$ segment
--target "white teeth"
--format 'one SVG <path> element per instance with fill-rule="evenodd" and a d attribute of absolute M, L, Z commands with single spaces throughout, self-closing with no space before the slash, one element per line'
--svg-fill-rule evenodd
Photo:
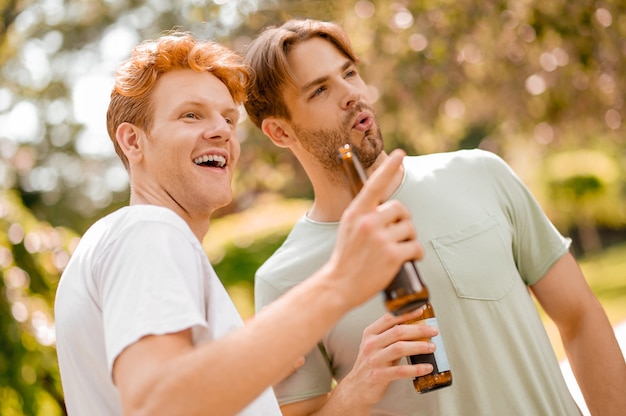
<path fill-rule="evenodd" d="M 226 158 L 220 155 L 204 155 L 194 159 L 194 163 L 197 164 L 201 164 L 209 162 L 214 162 L 215 165 L 221 168 L 225 166 L 226 162 Z"/>

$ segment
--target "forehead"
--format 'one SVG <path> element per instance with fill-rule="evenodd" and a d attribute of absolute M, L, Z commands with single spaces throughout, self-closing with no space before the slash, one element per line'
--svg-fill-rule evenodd
<path fill-rule="evenodd" d="M 346 56 L 332 43 L 324 38 L 315 37 L 298 43 L 291 51 L 288 56 L 288 60 L 296 86 L 301 87 L 316 79 L 327 76 L 339 70 L 348 62 L 352 61 Z"/>
<path fill-rule="evenodd" d="M 182 69 L 166 73 L 160 76 L 153 91 L 153 97 L 154 103 L 157 108 L 162 106 L 173 107 L 187 101 L 191 101 L 213 105 L 224 105 L 236 107 L 233 98 L 225 84 L 214 75 L 208 72 L 199 72 L 189 69 Z"/>

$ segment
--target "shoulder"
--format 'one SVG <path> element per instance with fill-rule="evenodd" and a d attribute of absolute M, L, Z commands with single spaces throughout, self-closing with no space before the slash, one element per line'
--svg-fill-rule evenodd
<path fill-rule="evenodd" d="M 82 236 L 80 244 L 83 248 L 98 246 L 100 251 L 113 244 L 117 244 L 121 241 L 171 241 L 175 240 L 200 245 L 186 222 L 174 212 L 166 208 L 149 205 L 132 205 L 117 210 L 98 220 Z M 166 234 L 168 239 L 158 238 Z"/>
<path fill-rule="evenodd" d="M 416 156 L 407 156 L 405 159 L 405 165 L 414 168 L 430 169 L 437 168 L 464 167 L 479 166 L 485 164 L 506 164 L 500 156 L 492 152 L 480 149 L 469 149 L 465 150 L 461 150 Z"/>
<path fill-rule="evenodd" d="M 510 173 L 510 169 L 504 160 L 499 156 L 491 152 L 479 149 L 470 149 L 416 156 L 407 156 L 404 161 L 404 166 L 408 174 L 413 178 L 427 181 L 433 179 L 444 180 L 447 178 L 454 181 L 473 180 L 480 178 L 489 180 L 492 176 Z"/>
<path fill-rule="evenodd" d="M 314 222 L 303 216 L 297 222 L 283 243 L 265 262 L 256 272 L 255 282 L 258 286 L 263 283 L 273 285 L 284 290 L 304 280 L 316 271 L 326 262 L 335 242 L 338 223 L 322 223 Z"/>

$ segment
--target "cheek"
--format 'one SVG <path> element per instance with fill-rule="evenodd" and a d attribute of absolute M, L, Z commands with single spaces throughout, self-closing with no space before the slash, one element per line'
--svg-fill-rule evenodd
<path fill-rule="evenodd" d="M 314 134 L 324 131 L 324 132 L 335 131 L 344 127 L 343 114 L 339 111 L 335 111 L 325 112 L 321 111 L 321 112 L 310 113 L 310 116 L 298 123 L 297 126 L 300 130 Z"/>
<path fill-rule="evenodd" d="M 373 103 L 377 101 L 380 95 L 378 89 L 373 86 L 368 86 L 364 85 L 364 91 L 365 89 L 364 95 L 369 104 Z"/>
<path fill-rule="evenodd" d="M 238 139 L 234 138 L 236 139 L 232 141 L 231 162 L 235 167 L 239 159 L 241 152 L 241 145 Z"/>

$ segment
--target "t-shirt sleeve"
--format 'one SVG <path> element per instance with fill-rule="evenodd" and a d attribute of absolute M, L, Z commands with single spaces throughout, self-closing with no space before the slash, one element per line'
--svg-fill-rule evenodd
<path fill-rule="evenodd" d="M 513 252 L 517 267 L 526 284 L 531 285 L 537 283 L 548 271 L 553 264 L 568 251 L 571 241 L 560 233 L 548 218 L 531 192 L 508 165 L 499 156 L 485 151 L 482 159 L 490 179 L 499 198 L 513 230 Z"/>
<path fill-rule="evenodd" d="M 203 315 L 202 294 L 202 272 L 193 247 L 188 237 L 180 230 L 170 224 L 144 222 L 130 227 L 110 246 L 103 250 L 103 255 L 99 260 L 96 275 L 102 311 L 108 367 L 111 372 L 113 363 L 119 354 L 130 345 L 146 335 L 159 335 L 177 332 L 190 328 L 196 333 L 207 331 L 207 323 Z"/>
<path fill-rule="evenodd" d="M 332 377 L 329 364 L 324 351 L 323 347 L 320 343 L 310 351 L 305 357 L 305 363 L 288 377 L 274 386 L 274 391 L 280 405 L 301 401 L 313 398 L 330 392 L 332 384 Z M 257 312 L 284 294 L 276 288 L 261 275 L 257 273 L 255 277 L 255 305 Z"/>
<path fill-rule="evenodd" d="M 323 346 L 318 345 L 305 356 L 305 363 L 287 378 L 274 386 L 274 391 L 281 406 L 287 404 L 314 398 L 329 393 L 332 385 L 332 377 L 327 359 L 323 351 Z"/>

